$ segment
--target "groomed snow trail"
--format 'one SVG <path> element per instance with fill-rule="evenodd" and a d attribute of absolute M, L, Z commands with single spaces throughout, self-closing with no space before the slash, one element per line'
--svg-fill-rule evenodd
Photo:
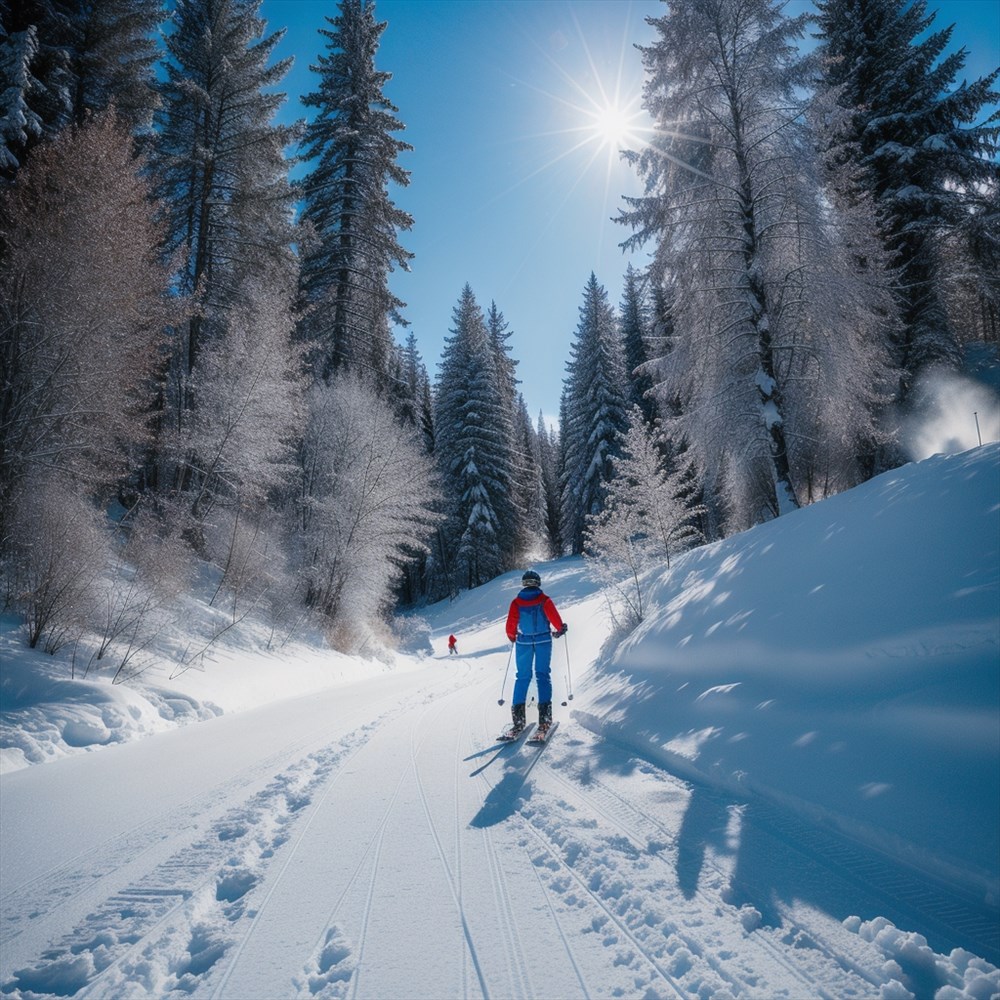
<path fill-rule="evenodd" d="M 865 919 L 880 912 L 853 880 L 773 835 L 754 865 L 737 842 L 765 836 L 746 808 L 683 781 L 594 736 L 558 707 L 559 729 L 545 748 L 493 743 L 505 711 L 495 701 L 509 647 L 497 645 L 499 621 L 464 637 L 464 655 L 122 746 L 5 776 L 0 994 L 16 997 L 406 998 L 533 997 L 839 998 L 892 996 L 898 979 L 920 984 L 919 951 L 910 970 L 840 922 L 847 914 L 803 901 L 854 896 Z M 573 608 L 574 620 L 595 620 L 598 606 L 594 597 Z M 798 891 L 769 893 L 776 871 Z"/>

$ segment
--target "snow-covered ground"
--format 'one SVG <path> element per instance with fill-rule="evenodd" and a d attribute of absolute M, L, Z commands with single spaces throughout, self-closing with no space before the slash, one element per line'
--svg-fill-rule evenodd
<path fill-rule="evenodd" d="M 0 995 L 19 997 L 670 997 L 985 998 L 1000 995 L 1000 552 L 1000 445 L 911 464 L 833 499 L 690 554 L 648 581 L 651 613 L 633 635 L 613 637 L 607 608 L 577 559 L 542 565 L 543 582 L 571 627 L 554 658 L 558 729 L 544 751 L 493 743 L 507 710 L 497 705 L 509 651 L 501 625 L 519 573 L 426 611 L 409 629 L 415 649 L 429 632 L 433 647 L 383 662 L 340 656 L 304 640 L 267 649 L 268 634 L 247 628 L 220 641 L 184 673 L 166 658 L 130 684 L 111 686 L 105 674 L 70 680 L 68 659 L 25 652 L 10 620 L 4 620 L 0 800 Z M 460 657 L 447 656 L 448 633 L 458 635 Z"/>

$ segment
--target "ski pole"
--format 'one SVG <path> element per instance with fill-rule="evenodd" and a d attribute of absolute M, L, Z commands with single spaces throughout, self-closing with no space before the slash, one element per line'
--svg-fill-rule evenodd
<path fill-rule="evenodd" d="M 512 642 L 510 652 L 507 663 L 501 688 L 501 696 L 498 700 L 498 705 L 504 705 L 505 701 L 503 696 L 510 665 L 513 655 L 515 644 Z"/>
<path fill-rule="evenodd" d="M 569 652 L 568 647 L 568 639 L 564 634 L 566 658 L 566 671 L 568 695 L 567 701 L 562 701 L 562 706 L 566 706 L 568 701 L 572 701 L 574 696 L 573 697 L 572 683 Z"/>

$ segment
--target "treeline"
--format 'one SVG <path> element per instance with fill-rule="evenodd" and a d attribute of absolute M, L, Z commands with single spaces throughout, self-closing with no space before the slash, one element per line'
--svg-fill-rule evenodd
<path fill-rule="evenodd" d="M 253 607 L 289 623 L 309 612 L 345 651 L 383 640 L 393 607 L 456 594 L 534 558 L 587 551 L 616 586 L 700 539 L 718 537 L 852 485 L 898 461 L 889 414 L 911 402 L 916 378 L 932 365 L 958 366 L 964 341 L 997 339 L 1000 308 L 1000 204 L 996 114 L 981 121 L 997 75 L 955 87 L 966 53 L 946 54 L 951 30 L 934 31 L 923 0 L 819 0 L 819 49 L 803 60 L 795 47 L 810 22 L 785 17 L 770 0 L 685 0 L 653 21 L 657 40 L 642 51 L 655 138 L 629 156 L 646 187 L 621 213 L 627 249 L 645 248 L 649 265 L 626 273 L 623 300 L 615 309 L 594 274 L 585 285 L 556 430 L 526 412 L 503 312 L 462 288 L 433 381 L 411 335 L 402 346 L 392 336 L 406 315 L 389 279 L 412 260 L 402 241 L 413 220 L 389 196 L 409 183 L 400 115 L 383 91 L 390 75 L 375 65 L 383 24 L 369 1 L 342 0 L 320 33 L 309 120 L 289 127 L 275 122 L 288 63 L 271 59 L 280 34 L 268 34 L 256 0 L 177 0 L 168 18 L 159 0 L 0 0 L 0 559 L 6 604 L 25 618 L 30 643 L 53 651 L 86 629 L 101 637 L 100 649 L 135 650 L 152 639 L 195 564 L 215 566 L 214 592 L 236 619 Z M 303 181 L 290 181 L 291 152 L 306 165 Z M 641 590 L 631 589 L 629 614 L 641 618 Z"/>

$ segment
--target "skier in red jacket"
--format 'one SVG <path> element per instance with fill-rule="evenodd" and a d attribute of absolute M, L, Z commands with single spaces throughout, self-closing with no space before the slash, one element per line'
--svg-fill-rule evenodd
<path fill-rule="evenodd" d="M 449 655 L 457 654 L 457 642 L 456 638 L 453 634 L 449 636 L 448 643 Z"/>
<path fill-rule="evenodd" d="M 511 735 L 516 737 L 525 727 L 525 702 L 534 667 L 539 703 L 538 735 L 544 737 L 552 723 L 552 689 L 550 667 L 553 637 L 565 635 L 567 628 L 551 599 L 542 592 L 540 575 L 531 569 L 522 576 L 523 588 L 511 603 L 506 624 L 507 639 L 516 644 L 516 676 L 512 701 L 512 726 Z"/>

